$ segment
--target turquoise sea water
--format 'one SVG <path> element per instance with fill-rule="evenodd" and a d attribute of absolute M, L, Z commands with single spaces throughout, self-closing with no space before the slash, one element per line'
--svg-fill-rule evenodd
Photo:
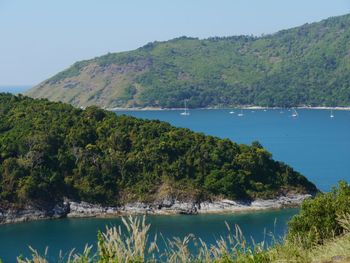
<path fill-rule="evenodd" d="M 322 190 L 327 191 L 341 179 L 350 180 L 350 111 L 334 111 L 335 118 L 331 119 L 329 110 L 299 110 L 299 118 L 291 118 L 291 112 L 286 110 L 282 113 L 278 110 L 243 110 L 244 116 L 238 118 L 236 109 L 234 114 L 229 114 L 230 110 L 191 110 L 190 116 L 181 116 L 179 111 L 173 111 L 139 111 L 117 112 L 117 114 L 126 114 L 149 119 L 158 119 L 169 122 L 176 126 L 189 128 L 204 133 L 224 138 L 229 138 L 239 143 L 250 143 L 255 140 L 259 141 L 273 154 L 274 158 L 286 162 L 305 175 Z M 16 256 L 21 253 L 28 255 L 28 245 L 38 248 L 42 253 L 47 245 L 50 256 L 54 257 L 58 255 L 60 249 L 66 252 L 73 248 L 82 249 L 87 242 L 95 246 L 96 234 L 99 229 L 103 230 L 106 225 L 113 225 L 120 224 L 120 218 L 112 219 L 70 219 L 42 221 L 0 226 L 0 257 L 7 262 L 13 262 Z M 160 232 L 167 238 L 174 236 L 182 237 L 191 232 L 209 242 L 213 242 L 216 237 L 227 234 L 224 222 L 227 221 L 230 225 L 239 224 L 248 239 L 251 235 L 257 241 L 261 241 L 270 237 L 266 233 L 272 232 L 278 237 L 283 235 L 286 230 L 286 222 L 296 213 L 298 209 L 285 209 L 281 210 L 236 214 L 188 216 L 151 216 L 146 219 L 152 224 L 151 233 Z"/>
<path fill-rule="evenodd" d="M 273 158 L 285 162 L 306 176 L 322 190 L 327 191 L 341 179 L 350 180 L 350 111 L 333 111 L 335 118 L 330 118 L 330 110 L 298 110 L 299 118 L 293 118 L 290 111 L 277 109 L 273 110 L 243 110 L 244 117 L 238 117 L 239 110 L 233 110 L 235 114 L 230 114 L 231 109 L 226 110 L 190 110 L 190 116 L 182 116 L 178 110 L 166 111 L 120 111 L 116 114 L 126 114 L 147 119 L 159 119 L 170 123 L 176 126 L 189 128 L 195 131 L 224 138 L 228 138 L 236 142 L 249 144 L 253 141 L 257 140 L 268 150 L 273 154 Z"/>
<path fill-rule="evenodd" d="M 43 254 L 47 245 L 48 247 L 49 257 L 57 259 L 61 249 L 65 255 L 73 248 L 81 252 L 87 242 L 96 248 L 96 236 L 98 230 L 104 230 L 106 225 L 111 226 L 122 224 L 120 218 L 103 219 L 92 218 L 88 219 L 69 219 L 36 221 L 32 222 L 7 225 L 0 226 L 0 254 L 4 262 L 13 262 L 20 253 L 27 257 L 29 254 L 28 244 Z M 271 241 L 271 234 L 278 238 L 284 236 L 286 229 L 286 223 L 297 211 L 297 209 L 283 209 L 285 210 L 265 211 L 236 214 L 219 214 L 188 216 L 184 215 L 162 216 L 147 216 L 147 223 L 151 223 L 150 235 L 158 234 L 159 248 L 164 250 L 164 244 L 159 234 L 162 233 L 164 239 L 175 237 L 184 237 L 189 234 L 193 234 L 207 242 L 212 243 L 220 236 L 226 237 L 228 233 L 227 229 L 225 225 L 225 220 L 233 229 L 235 224 L 238 224 L 249 241 L 253 238 L 257 242 L 261 242 L 265 240 L 267 243 Z"/>

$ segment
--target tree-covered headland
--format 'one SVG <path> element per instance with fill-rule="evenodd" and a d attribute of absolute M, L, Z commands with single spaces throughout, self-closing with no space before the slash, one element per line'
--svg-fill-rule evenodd
<path fill-rule="evenodd" d="M 288 192 L 316 192 L 316 187 L 303 176 L 284 163 L 273 160 L 271 154 L 256 141 L 250 146 L 237 144 L 227 139 L 222 139 L 198 133 L 182 128 L 176 128 L 165 122 L 144 120 L 122 115 L 118 116 L 114 113 L 94 107 L 89 107 L 84 110 L 78 109 L 68 104 L 51 102 L 44 99 L 32 99 L 28 97 L 0 94 L 0 204 L 5 205 L 13 204 L 17 205 L 59 202 L 65 197 L 75 200 L 81 200 L 93 203 L 116 205 L 131 201 L 147 201 L 168 197 L 174 197 L 181 199 L 201 200 L 222 197 L 237 199 L 269 198 Z"/>

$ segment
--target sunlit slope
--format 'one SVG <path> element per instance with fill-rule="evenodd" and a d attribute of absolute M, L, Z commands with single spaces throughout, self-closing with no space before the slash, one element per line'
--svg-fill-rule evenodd
<path fill-rule="evenodd" d="M 183 37 L 163 42 L 152 42 L 134 51 L 119 53 L 112 53 L 89 60 L 80 61 L 30 90 L 26 94 L 35 98 L 47 98 L 51 100 L 67 102 L 77 106 L 97 105 L 103 107 L 143 107 L 147 106 L 160 107 L 183 107 L 183 99 L 188 99 L 188 106 L 194 107 L 245 105 L 276 106 L 319 105 L 338 106 L 350 106 L 350 14 L 327 19 L 320 22 L 309 24 L 261 37 L 240 36 L 221 38 L 200 39 Z"/>

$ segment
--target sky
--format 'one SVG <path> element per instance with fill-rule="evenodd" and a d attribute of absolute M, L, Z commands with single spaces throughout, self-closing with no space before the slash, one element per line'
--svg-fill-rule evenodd
<path fill-rule="evenodd" d="M 319 21 L 328 17 L 350 13 L 350 0 L 172 0 L 68 0 L 0 0 L 0 85 L 35 85 L 64 69 L 79 60 L 88 59 L 110 52 L 116 52 L 132 50 L 155 40 L 160 41 L 167 40 L 181 36 L 187 36 L 203 38 L 214 36 L 228 36 L 245 34 L 256 35 L 266 34 L 312 22 Z"/>

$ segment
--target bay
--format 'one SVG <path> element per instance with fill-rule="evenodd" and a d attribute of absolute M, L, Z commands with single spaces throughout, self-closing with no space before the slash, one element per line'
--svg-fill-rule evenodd
<path fill-rule="evenodd" d="M 22 255 L 28 257 L 30 254 L 29 245 L 36 249 L 43 255 L 47 246 L 48 248 L 48 258 L 53 259 L 57 259 L 61 250 L 63 255 L 67 255 L 74 247 L 76 252 L 82 252 L 86 244 L 92 245 L 96 248 L 96 238 L 98 230 L 104 231 L 107 226 L 116 226 L 121 225 L 121 218 L 85 218 L 83 219 L 66 219 L 35 221 L 31 222 L 6 225 L 0 226 L 0 257 L 5 262 L 14 262 L 17 256 Z M 175 237 L 185 238 L 189 233 L 201 238 L 206 242 L 213 244 L 220 236 L 226 237 L 229 233 L 226 227 L 225 222 L 233 229 L 236 224 L 240 226 L 248 242 L 263 242 L 270 243 L 272 235 L 277 238 L 282 238 L 287 229 L 286 223 L 297 211 L 297 209 L 284 209 L 280 210 L 264 211 L 234 214 L 221 214 L 199 215 L 190 216 L 186 215 L 158 216 L 147 216 L 146 223 L 151 224 L 150 233 L 151 240 L 157 232 L 160 250 L 164 252 L 164 246 L 163 237 L 166 240 Z M 161 232 L 163 239 L 160 235 Z"/>

